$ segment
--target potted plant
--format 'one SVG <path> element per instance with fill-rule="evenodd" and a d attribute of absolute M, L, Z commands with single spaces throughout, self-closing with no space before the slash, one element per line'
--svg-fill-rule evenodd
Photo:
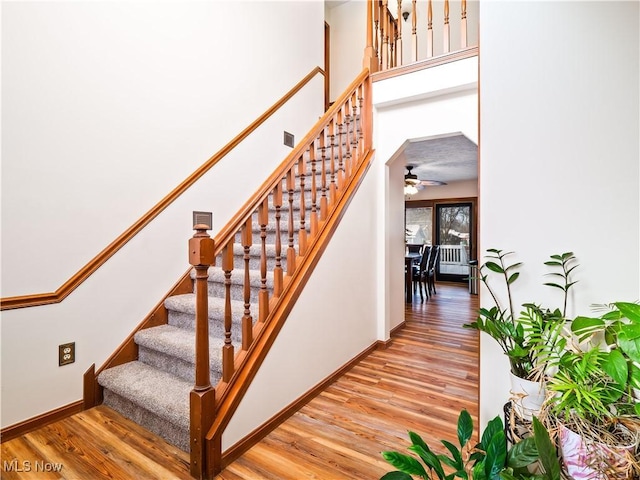
<path fill-rule="evenodd" d="M 567 338 L 566 349 L 557 364 L 557 372 L 548 382 L 548 390 L 555 394 L 548 399 L 545 409 L 549 414 L 550 424 L 557 424 L 559 442 L 566 470 L 576 480 L 586 479 L 601 480 L 617 478 L 625 479 L 640 478 L 640 464 L 638 446 L 640 442 L 640 403 L 633 395 L 633 389 L 640 387 L 640 306 L 632 303 L 619 302 L 611 305 L 612 310 L 598 318 L 578 317 L 571 324 L 573 338 Z"/>
<path fill-rule="evenodd" d="M 518 415 L 528 420 L 538 412 L 546 396 L 544 381 L 549 369 L 557 362 L 564 348 L 567 303 L 569 290 L 576 282 L 571 279 L 572 272 L 577 267 L 574 254 L 569 252 L 553 256 L 544 264 L 555 269 L 548 274 L 561 280 L 557 282 L 549 282 L 544 284 L 563 291 L 564 298 L 562 311 L 558 308 L 552 310 L 533 303 L 524 303 L 523 309 L 518 316 L 514 306 L 511 288 L 520 275 L 519 269 L 521 263 L 509 263 L 508 258 L 513 252 L 507 252 L 497 249 L 488 249 L 487 254 L 488 259 L 480 268 L 480 279 L 486 287 L 492 298 L 494 305 L 490 308 L 480 308 L 475 322 L 463 326 L 467 328 L 473 328 L 488 334 L 497 342 L 505 355 L 509 358 L 514 409 Z M 501 301 L 492 282 L 495 277 L 500 278 L 506 294 L 506 301 Z"/>
<path fill-rule="evenodd" d="M 559 444 L 567 474 L 576 480 L 586 480 L 631 479 L 634 475 L 640 475 L 637 450 L 640 437 L 640 426 L 637 415 L 633 418 L 634 402 L 628 394 L 628 384 L 625 379 L 622 385 L 608 373 L 613 358 L 597 344 L 586 349 L 568 349 L 559 363 L 557 372 L 548 380 L 547 388 L 554 395 L 549 398 L 544 408 L 550 423 L 557 426 Z"/>
<path fill-rule="evenodd" d="M 608 352 L 603 367 L 610 377 L 614 379 L 620 388 L 626 388 L 628 394 L 636 400 L 635 413 L 640 416 L 640 304 L 625 302 L 617 302 L 603 307 L 610 310 L 599 318 L 586 317 L 577 317 L 572 325 L 572 331 L 582 343 L 587 340 L 592 341 L 597 338 L 602 342 L 603 348 Z"/>
<path fill-rule="evenodd" d="M 394 451 L 382 451 L 383 458 L 397 469 L 384 475 L 380 480 L 410 480 L 415 476 L 427 480 L 452 480 L 456 478 L 467 480 L 515 480 L 533 478 L 540 480 L 560 480 L 561 471 L 556 450 L 543 424 L 534 417 L 533 422 L 534 435 L 522 440 L 509 448 L 501 419 L 497 417 L 490 421 L 484 431 L 478 444 L 472 445 L 473 423 L 468 411 L 462 410 L 457 421 L 457 432 L 459 447 L 445 440 L 440 440 L 451 455 L 436 455 L 417 433 L 409 432 L 412 445 L 407 448 L 419 458 Z"/>

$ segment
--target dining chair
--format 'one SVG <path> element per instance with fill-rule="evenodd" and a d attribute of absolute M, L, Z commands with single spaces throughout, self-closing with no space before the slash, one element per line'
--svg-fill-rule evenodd
<path fill-rule="evenodd" d="M 437 293 L 435 286 L 435 272 L 437 267 L 437 263 L 439 259 L 440 245 L 434 245 L 431 250 L 432 251 L 426 273 L 427 279 L 427 289 L 430 296 Z"/>
<path fill-rule="evenodd" d="M 424 246 L 419 264 L 414 265 L 413 277 L 414 289 L 417 287 L 420 293 L 421 302 L 424 302 L 425 298 L 429 298 L 427 291 L 427 270 L 430 262 L 430 258 L 432 250 L 432 246 Z M 424 297 L 423 294 L 423 286 L 424 288 Z"/>

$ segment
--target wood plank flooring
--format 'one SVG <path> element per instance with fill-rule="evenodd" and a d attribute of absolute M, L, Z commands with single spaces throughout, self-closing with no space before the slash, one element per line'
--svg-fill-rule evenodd
<path fill-rule="evenodd" d="M 390 348 L 375 351 L 229 466 L 218 476 L 218 480 L 296 479 L 313 478 L 325 480 L 354 479 L 377 479 L 392 468 L 382 459 L 380 452 L 387 449 L 404 450 L 408 445 L 406 430 L 416 431 L 438 452 L 444 451 L 439 442 L 440 438 L 455 441 L 455 425 L 460 409 L 467 408 L 477 424 L 478 376 L 478 336 L 476 331 L 462 329 L 461 325 L 473 319 L 477 308 L 477 297 L 469 295 L 465 286 L 438 284 L 438 294 L 427 302 L 406 305 L 406 326 L 396 334 Z M 189 479 L 188 455 L 105 407 L 99 406 L 1 444 L 1 479 L 60 479 L 69 480 L 92 479 Z"/>

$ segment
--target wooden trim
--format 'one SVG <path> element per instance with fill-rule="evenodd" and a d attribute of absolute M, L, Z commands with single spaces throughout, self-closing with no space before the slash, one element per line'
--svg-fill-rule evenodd
<path fill-rule="evenodd" d="M 224 468 L 237 459 L 295 413 L 362 360 L 379 347 L 377 342 L 375 342 L 347 363 L 324 379 L 255 430 L 225 451 L 222 457 L 222 468 Z"/>
<path fill-rule="evenodd" d="M 0 443 L 11 440 L 29 432 L 70 416 L 82 411 L 84 404 L 83 399 L 69 404 L 13 425 L 3 428 L 0 432 Z"/>
<path fill-rule="evenodd" d="M 406 324 L 406 320 L 403 320 L 400 324 L 393 328 L 390 332 L 390 338 L 384 341 L 380 340 L 378 340 L 377 345 L 378 345 L 378 349 L 387 349 L 393 342 L 393 338 L 397 333 L 399 331 L 404 328 Z"/>
<path fill-rule="evenodd" d="M 318 236 L 296 270 L 297 274 L 287 286 L 281 300 L 270 315 L 270 319 L 255 340 L 251 348 L 247 353 L 246 361 L 237 372 L 231 385 L 221 396 L 216 417 L 207 437 L 208 441 L 219 438 L 231 419 L 277 336 L 291 310 L 314 269 L 352 199 L 355 192 L 361 183 L 372 161 L 374 151 L 368 151 L 364 157 L 355 174 L 351 179 L 333 214 L 328 221 L 323 223 Z M 342 104 L 337 101 L 334 106 Z"/>
<path fill-rule="evenodd" d="M 95 406 L 98 404 L 97 397 L 97 386 L 95 370 L 95 362 L 88 369 L 83 376 L 83 410 L 86 410 Z"/>
<path fill-rule="evenodd" d="M 392 329 L 391 329 L 390 333 L 390 337 L 392 337 L 395 335 L 406 326 L 406 320 L 403 320 L 401 323 Z"/>
<path fill-rule="evenodd" d="M 474 46 L 456 52 L 445 54 L 430 58 L 410 64 L 386 70 L 380 72 L 372 73 L 371 78 L 372 82 L 375 82 L 402 75 L 412 73 L 429 68 L 464 59 L 478 56 L 478 47 Z"/>
<path fill-rule="evenodd" d="M 30 307 L 59 303 L 71 293 L 146 226 L 243 140 L 263 123 L 318 74 L 326 75 L 320 67 L 316 67 L 259 117 L 235 137 L 145 214 L 54 292 L 33 294 L 10 297 L 0 298 L 0 310 Z"/>

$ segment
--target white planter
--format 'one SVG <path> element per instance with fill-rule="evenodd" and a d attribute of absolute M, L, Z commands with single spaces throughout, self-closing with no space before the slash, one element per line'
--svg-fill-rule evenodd
<path fill-rule="evenodd" d="M 632 390 L 632 396 L 635 401 L 640 402 L 640 389 L 634 388 Z"/>
<path fill-rule="evenodd" d="M 546 389 L 543 382 L 535 382 L 518 377 L 510 372 L 512 401 L 515 413 L 522 418 L 529 421 L 533 419 L 531 418 L 538 415 L 546 397 Z"/>
<path fill-rule="evenodd" d="M 609 473 L 605 473 L 593 467 L 598 464 L 603 465 L 603 469 L 615 469 L 621 472 L 629 471 L 624 467 L 628 462 L 629 454 L 634 451 L 636 445 L 613 447 L 599 443 L 589 442 L 579 435 L 563 425 L 559 423 L 559 442 L 564 466 L 566 471 L 573 480 L 608 480 L 612 478 Z M 631 478 L 624 475 L 614 478 Z"/>

